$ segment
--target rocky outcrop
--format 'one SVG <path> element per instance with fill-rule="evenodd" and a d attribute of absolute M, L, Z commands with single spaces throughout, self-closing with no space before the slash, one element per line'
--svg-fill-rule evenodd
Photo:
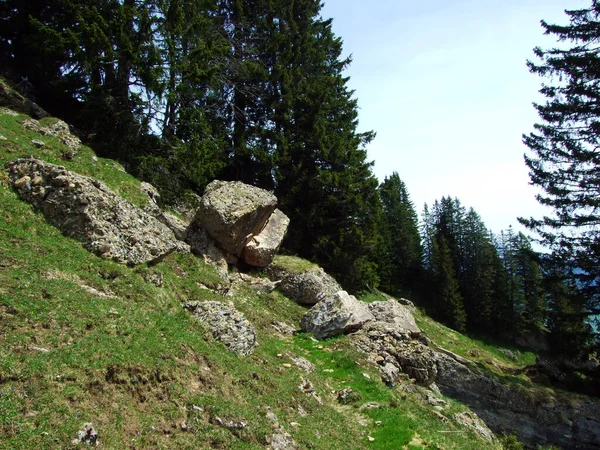
<path fill-rule="evenodd" d="M 250 239 L 261 232 L 268 219 L 275 209 L 277 200 L 275 196 L 264 190 L 239 182 L 233 182 L 213 181 L 207 186 L 193 223 L 206 230 L 222 249 L 238 257 L 242 256 L 244 248 Z"/>
<path fill-rule="evenodd" d="M 200 257 L 203 258 L 206 263 L 214 265 L 223 279 L 227 279 L 228 275 L 228 259 L 226 254 L 224 251 L 217 247 L 214 241 L 203 228 L 198 227 L 196 223 L 192 223 L 186 231 L 186 237 L 185 241 L 190 245 L 191 252 Z"/>
<path fill-rule="evenodd" d="M 289 298 L 302 305 L 313 305 L 319 302 L 322 298 L 333 295 L 342 289 L 335 279 L 326 273 L 323 269 L 318 267 L 301 272 L 289 269 L 282 265 L 276 264 L 272 264 L 267 271 L 270 278 L 275 281 L 280 281 L 279 290 Z"/>
<path fill-rule="evenodd" d="M 6 107 L 24 114 L 40 119 L 51 115 L 34 102 L 28 99 L 19 93 L 14 89 L 2 78 L 0 78 L 0 104 Z"/>
<path fill-rule="evenodd" d="M 245 262 L 256 267 L 266 267 L 272 262 L 285 236 L 290 220 L 287 216 L 277 209 L 271 215 L 263 229 L 258 235 L 253 236 L 245 246 L 242 256 Z"/>
<path fill-rule="evenodd" d="M 456 399 L 469 406 L 475 414 L 463 414 L 455 416 L 455 420 L 476 431 L 486 440 L 493 439 L 487 427 L 498 433 L 514 431 L 522 442 L 531 447 L 539 445 L 556 445 L 562 448 L 577 449 L 600 449 L 600 405 L 588 400 L 576 400 L 572 397 L 559 396 L 547 391 L 503 384 L 495 378 L 480 372 L 475 364 L 436 345 L 421 336 L 415 340 L 411 332 L 395 328 L 391 323 L 370 322 L 351 337 L 357 347 L 368 355 L 368 359 L 379 368 L 383 381 L 390 386 L 409 376 L 418 384 L 432 389 L 435 385 L 445 395 Z"/>
<path fill-rule="evenodd" d="M 333 295 L 326 297 L 310 309 L 302 318 L 300 322 L 300 326 L 302 330 L 313 333 L 316 338 L 322 339 L 358 330 L 367 322 L 372 321 L 374 318 L 366 304 L 357 300 L 354 296 L 350 295 L 345 291 L 340 291 Z"/>
<path fill-rule="evenodd" d="M 184 305 L 184 308 L 188 310 L 197 318 L 208 327 L 214 339 L 222 343 L 231 351 L 240 355 L 245 356 L 250 355 L 254 350 L 257 345 L 256 337 L 256 333 L 253 326 L 244 316 L 232 306 L 216 301 L 208 301 L 206 302 L 191 302 Z"/>
<path fill-rule="evenodd" d="M 581 400 L 540 390 L 531 391 L 523 387 L 505 385 L 493 378 L 475 371 L 445 354 L 436 353 L 435 358 L 438 369 L 436 384 L 445 395 L 455 398 L 468 405 L 493 431 L 500 432 L 510 430 L 514 431 L 522 442 L 533 447 L 540 445 L 556 445 L 562 448 L 577 449 L 600 449 L 600 405 L 589 400 Z"/>
<path fill-rule="evenodd" d="M 30 130 L 46 136 L 51 136 L 58 137 L 61 142 L 68 147 L 69 152 L 63 152 L 63 156 L 67 159 L 71 159 L 81 147 L 81 142 L 79 138 L 71 133 L 69 125 L 63 121 L 59 120 L 47 126 L 43 126 L 36 120 L 28 118 L 22 121 L 22 126 Z"/>
<path fill-rule="evenodd" d="M 35 159 L 20 159 L 6 164 L 14 188 L 22 200 L 29 202 L 43 213 L 47 220 L 62 231 L 66 235 L 79 240 L 88 249 L 101 257 L 133 265 L 156 261 L 175 250 L 189 251 L 189 247 L 176 239 L 172 231 L 154 218 L 114 193 L 104 184 L 96 180 L 73 173 L 64 168 Z"/>

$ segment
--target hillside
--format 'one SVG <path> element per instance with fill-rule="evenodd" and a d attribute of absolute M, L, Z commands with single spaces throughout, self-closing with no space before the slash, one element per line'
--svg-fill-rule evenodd
<path fill-rule="evenodd" d="M 500 436 L 490 444 L 475 430 L 456 421 L 457 414 L 470 410 L 465 404 L 422 387 L 407 379 L 392 389 L 382 383 L 380 373 L 348 336 L 319 341 L 305 333 L 287 333 L 281 322 L 295 329 L 306 310 L 278 292 L 256 291 L 232 270 L 225 281 L 214 267 L 189 254 L 172 254 L 157 264 L 131 267 L 103 259 L 88 252 L 79 242 L 64 236 L 15 194 L 4 169 L 0 174 L 0 391 L 0 449 L 67 448 L 78 446 L 77 435 L 86 423 L 92 423 L 103 449 L 189 448 L 251 449 L 256 448 L 369 449 L 462 449 L 503 448 L 520 448 L 514 437 Z M 43 135 L 22 125 L 28 117 L 0 109 L 0 164 L 30 155 L 99 180 L 134 204 L 143 207 L 148 197 L 140 191 L 140 183 L 113 160 L 96 157 L 90 148 L 83 146 L 74 153 L 56 136 Z M 521 390 L 536 401 L 554 401 L 555 396 L 567 396 L 575 403 L 579 397 L 533 385 L 521 369 L 536 360 L 533 353 L 513 348 L 511 352 L 474 340 L 446 328 L 416 310 L 417 323 L 426 333 L 428 339 L 463 357 L 473 359 L 481 371 Z M 230 302 L 255 326 L 259 345 L 251 356 L 236 356 L 214 340 L 206 328 L 181 307 L 185 302 L 211 300 Z M 379 294 L 369 294 L 363 301 L 384 300 Z M 354 390 L 351 396 L 340 398 L 339 393 L 346 388 Z M 41 126 L 53 125 L 57 119 L 41 119 Z"/>

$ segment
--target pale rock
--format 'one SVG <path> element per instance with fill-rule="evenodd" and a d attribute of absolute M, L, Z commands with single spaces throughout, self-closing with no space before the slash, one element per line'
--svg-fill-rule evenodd
<path fill-rule="evenodd" d="M 329 275 L 321 268 L 310 269 L 306 271 L 298 273 L 288 269 L 282 265 L 274 263 L 267 269 L 267 273 L 270 278 L 275 281 L 280 281 L 278 289 L 289 298 L 302 305 L 313 305 L 317 303 L 324 297 L 333 295 L 342 289 L 335 279 Z"/>
<path fill-rule="evenodd" d="M 265 226 L 259 234 L 253 235 L 246 245 L 244 249 L 242 257 L 245 262 L 256 267 L 266 267 L 272 262 L 285 236 L 290 220 L 286 215 L 276 208 L 269 218 Z"/>
<path fill-rule="evenodd" d="M 88 249 L 104 258 L 133 265 L 158 261 L 173 251 L 189 251 L 189 247 L 176 239 L 172 231 L 154 218 L 120 197 L 99 181 L 69 171 L 63 167 L 30 158 L 17 160 L 6 164 L 14 187 L 21 199 L 32 203 L 34 207 L 42 211 L 47 220 L 62 231 L 66 235 L 79 240 Z M 31 188 L 30 183 L 21 181 L 26 176 L 33 180 L 40 176 L 44 181 Z"/>
<path fill-rule="evenodd" d="M 393 300 L 375 302 L 368 304 L 369 309 L 376 321 L 387 323 L 394 325 L 397 330 L 401 332 L 409 332 L 413 334 L 419 334 L 422 332 L 418 327 L 412 314 L 408 308 L 394 300 Z"/>
<path fill-rule="evenodd" d="M 300 326 L 302 330 L 312 333 L 319 339 L 323 339 L 345 333 L 356 331 L 362 327 L 365 323 L 374 319 L 367 305 L 345 291 L 340 291 L 335 294 L 324 299 L 312 307 L 302 318 L 300 322 Z"/>
<path fill-rule="evenodd" d="M 277 201 L 276 197 L 267 191 L 241 182 L 227 182 L 215 180 L 208 185 L 200 202 L 199 208 L 192 222 L 196 227 L 205 229 L 221 248 L 227 252 L 237 257 L 241 257 L 246 245 L 251 238 L 262 231 L 268 219 L 275 209 Z"/>

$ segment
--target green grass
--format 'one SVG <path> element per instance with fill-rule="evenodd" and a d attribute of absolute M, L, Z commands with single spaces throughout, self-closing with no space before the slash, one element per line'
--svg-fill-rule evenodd
<path fill-rule="evenodd" d="M 343 336 L 320 342 L 303 333 L 283 338 L 272 328 L 272 321 L 285 321 L 296 325 L 306 310 L 277 292 L 260 294 L 242 286 L 229 298 L 206 289 L 220 290 L 224 283 L 215 269 L 192 255 L 172 254 L 155 266 L 128 267 L 98 258 L 85 250 L 79 242 L 65 237 L 11 190 L 5 172 L 0 174 L 0 449 L 65 449 L 85 422 L 93 422 L 105 449 L 187 448 L 263 449 L 275 430 L 265 414 L 270 410 L 301 449 L 471 449 L 492 448 L 453 421 L 451 415 L 466 408 L 453 400 L 443 417 L 432 412 L 421 389 L 408 384 L 390 390 L 381 381 L 377 370 Z M 124 172 L 116 162 L 94 157 L 92 150 L 84 146 L 71 162 L 60 159 L 63 146 L 56 138 L 42 137 L 48 146 L 37 150 L 30 141 L 41 137 L 20 127 L 24 116 L 0 115 L 0 134 L 8 139 L 0 142 L 0 163 L 31 154 L 102 181 L 138 206 L 145 202 L 137 180 Z M 183 310 L 180 304 L 196 300 L 216 300 L 234 303 L 256 327 L 259 345 L 253 355 L 243 358 L 228 352 L 200 323 Z M 422 315 L 418 323 L 458 353 L 472 346 L 496 358 L 503 358 L 483 344 L 441 328 Z M 300 272 L 317 266 L 298 258 L 280 255 L 275 262 Z M 358 395 L 351 405 L 339 405 L 336 392 L 350 386 Z M 162 288 L 144 281 L 145 272 L 160 272 L 165 279 Z M 310 374 L 293 365 L 294 357 L 304 357 L 316 366 Z M 238 430 L 217 425 L 217 419 L 247 422 L 248 426 Z M 303 381 L 313 383 L 316 397 L 299 388 Z M 379 408 L 365 409 L 360 406 L 377 401 Z M 453 348 L 450 339 L 459 343 Z"/>
<path fill-rule="evenodd" d="M 295 256 L 283 255 L 277 255 L 272 263 L 273 267 L 282 267 L 293 273 L 302 273 L 310 270 L 314 270 L 318 268 L 317 265 L 309 261 Z"/>

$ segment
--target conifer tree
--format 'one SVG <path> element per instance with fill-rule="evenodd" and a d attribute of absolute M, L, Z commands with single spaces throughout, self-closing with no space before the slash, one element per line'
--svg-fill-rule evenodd
<path fill-rule="evenodd" d="M 523 136 L 523 140 L 532 152 L 524 158 L 530 172 L 531 183 L 542 189 L 543 193 L 537 196 L 539 202 L 553 209 L 554 214 L 538 219 L 532 218 L 521 221 L 539 234 L 542 243 L 553 252 L 552 260 L 563 264 L 562 273 L 570 274 L 584 298 L 585 302 L 573 301 L 573 314 L 586 321 L 585 314 L 600 314 L 600 239 L 597 232 L 600 224 L 598 185 L 600 161 L 598 154 L 598 145 L 600 138 L 600 117 L 597 106 L 600 99 L 599 85 L 600 81 L 598 42 L 600 35 L 600 2 L 593 0 L 590 7 L 566 12 L 570 23 L 566 25 L 552 25 L 542 20 L 541 24 L 547 34 L 556 36 L 559 41 L 571 44 L 546 50 L 537 47 L 534 51 L 540 62 L 527 62 L 531 72 L 550 79 L 551 83 L 543 85 L 540 91 L 546 98 L 546 102 L 534 105 L 542 121 L 535 126 L 535 131 Z"/>
<path fill-rule="evenodd" d="M 421 272 L 421 247 L 417 216 L 405 184 L 400 178 L 395 171 L 390 177 L 386 177 L 384 182 L 378 187 L 383 209 L 383 217 L 380 226 L 382 237 L 382 243 L 378 261 L 378 272 L 381 277 L 381 288 L 397 295 L 404 289 L 409 289 L 418 283 Z"/>

